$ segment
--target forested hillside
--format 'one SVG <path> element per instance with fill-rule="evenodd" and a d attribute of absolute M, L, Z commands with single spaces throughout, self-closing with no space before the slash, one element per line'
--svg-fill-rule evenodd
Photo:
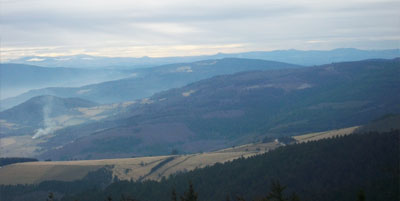
<path fill-rule="evenodd" d="M 38 161 L 38 160 L 34 158 L 30 158 L 14 157 L 6 157 L 4 158 L 0 158 L 0 167 L 7 165 L 16 163 L 29 162 Z"/>
<path fill-rule="evenodd" d="M 384 133 L 374 133 L 356 134 L 318 141 L 285 146 L 265 154 L 245 159 L 240 159 L 230 162 L 188 172 L 170 177 L 159 182 L 152 181 L 136 182 L 123 181 L 115 182 L 101 191 L 101 186 L 88 182 L 87 178 L 81 181 L 73 182 L 45 182 L 36 186 L 1 186 L 2 200 L 29 200 L 24 194 L 33 195 L 37 192 L 55 192 L 58 197 L 65 195 L 61 200 L 66 201 L 80 200 L 85 201 L 105 200 L 109 196 L 114 200 L 120 200 L 122 195 L 144 201 L 169 201 L 173 187 L 180 196 L 186 189 L 190 180 L 193 184 L 199 200 L 225 200 L 228 195 L 233 200 L 238 196 L 251 200 L 267 194 L 271 186 L 271 181 L 278 181 L 287 187 L 287 192 L 294 192 L 303 200 L 315 201 L 319 200 L 332 201 L 337 200 L 348 201 L 355 200 L 360 189 L 365 192 L 366 200 L 385 201 L 392 201 L 399 200 L 399 151 L 400 130 Z M 109 176 L 96 176 L 104 184 L 112 180 Z M 107 171 L 103 170 L 100 175 L 107 175 Z M 81 185 L 83 188 L 74 188 Z"/>
<path fill-rule="evenodd" d="M 35 96 L 50 95 L 66 98 L 71 97 L 77 97 L 99 103 L 114 103 L 127 101 L 131 101 L 137 99 L 149 97 L 155 93 L 173 88 L 180 87 L 196 81 L 218 75 L 229 74 L 243 71 L 254 70 L 280 69 L 289 68 L 296 68 L 301 66 L 297 65 L 271 61 L 248 59 L 226 58 L 225 59 L 200 61 L 191 63 L 177 63 L 149 68 L 131 69 L 121 70 L 125 76 L 120 76 L 121 79 L 116 79 L 115 73 L 110 72 L 108 76 L 111 77 L 103 82 L 92 82 L 89 85 L 83 82 L 80 86 L 72 85 L 61 85 L 64 87 L 52 87 L 58 85 L 49 85 L 45 88 L 40 88 L 28 91 L 17 96 L 2 100 L 2 104 L 3 110 L 21 103 Z M 92 72 L 92 77 L 100 76 L 98 72 Z M 62 80 L 59 76 L 48 76 L 58 78 Z"/>
<path fill-rule="evenodd" d="M 122 194 L 142 200 L 152 200 L 165 201 L 170 200 L 170 195 L 172 188 L 176 188 L 179 195 L 186 189 L 188 182 L 192 182 L 199 196 L 199 200 L 225 200 L 227 195 L 234 197 L 238 195 L 250 200 L 265 195 L 270 189 L 271 181 L 276 180 L 287 186 L 288 192 L 296 192 L 302 200 L 315 201 L 333 201 L 337 200 L 346 201 L 356 200 L 357 193 L 362 189 L 365 193 L 368 200 L 394 201 L 399 200 L 399 180 L 400 176 L 399 169 L 399 149 L 400 131 L 394 131 L 387 133 L 377 133 L 357 134 L 302 144 L 297 144 L 283 147 L 269 153 L 247 159 L 240 159 L 229 163 L 216 165 L 208 168 L 196 170 L 185 174 L 180 174 L 165 180 L 159 183 L 155 182 L 118 182 L 111 185 L 103 191 L 95 192 L 85 192 L 69 200 L 75 199 L 88 201 L 101 200 L 110 195 L 117 201 Z"/>
<path fill-rule="evenodd" d="M 129 114 L 118 120 L 94 122 L 93 124 L 73 127 L 58 131 L 55 136 L 42 145 L 46 151 L 38 158 L 50 158 L 60 160 L 67 160 L 72 158 L 87 159 L 125 157 L 135 154 L 139 156 L 148 155 L 165 155 L 176 149 L 186 153 L 215 150 L 256 141 L 268 136 L 276 137 L 323 131 L 361 125 L 389 113 L 400 113 L 400 93 L 400 62 L 399 58 L 391 60 L 370 60 L 338 63 L 306 68 L 243 72 L 231 75 L 223 75 L 200 81 L 178 88 L 162 92 L 129 106 Z M 65 139 L 71 133 L 79 133 L 80 139 Z"/>

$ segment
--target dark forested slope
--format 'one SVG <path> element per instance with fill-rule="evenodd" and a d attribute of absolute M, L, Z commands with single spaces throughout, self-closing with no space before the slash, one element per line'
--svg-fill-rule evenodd
<path fill-rule="evenodd" d="M 59 193 L 70 193 L 61 200 L 70 201 L 79 200 L 86 201 L 105 200 L 109 195 L 114 200 L 119 200 L 123 194 L 143 201 L 169 201 L 171 191 L 174 187 L 179 195 L 186 189 L 188 182 L 192 182 L 199 196 L 199 200 L 225 200 L 227 195 L 231 197 L 242 196 L 248 200 L 265 195 L 270 189 L 271 181 L 276 180 L 287 186 L 287 192 L 296 192 L 302 200 L 315 201 L 321 200 L 330 201 L 340 200 L 345 201 L 356 200 L 357 194 L 360 190 L 365 192 L 366 200 L 383 201 L 394 201 L 399 200 L 399 188 L 400 168 L 399 150 L 400 130 L 384 133 L 374 133 L 356 134 L 325 140 L 285 146 L 265 154 L 246 159 L 241 159 L 173 176 L 160 182 L 151 181 L 139 182 L 120 181 L 112 184 L 103 190 L 85 187 L 74 191 L 67 190 L 72 188 L 67 185 L 78 185 L 78 183 L 63 184 L 65 188 L 58 188 L 62 183 L 48 185 L 11 187 L 1 186 L 0 193 L 11 198 L 10 191 L 19 196 L 26 192 L 32 193 L 38 191 L 55 191 Z"/>

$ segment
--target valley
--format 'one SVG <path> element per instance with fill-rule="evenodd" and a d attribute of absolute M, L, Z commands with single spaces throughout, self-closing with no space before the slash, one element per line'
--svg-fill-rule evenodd
<path fill-rule="evenodd" d="M 0 0 L 0 201 L 400 201 L 400 0 L 323 0 L 284 0 L 208 1 L 174 0 L 167 1 L 89 0 L 55 1 L 49 0 Z"/>
<path fill-rule="evenodd" d="M 205 67 L 227 69 L 234 63 L 236 71 L 252 65 L 255 68 L 273 68 L 268 70 L 239 72 L 234 74 L 221 75 L 191 83 L 182 87 L 167 90 L 146 98 L 111 104 L 101 104 L 81 98 L 64 98 L 48 95 L 35 97 L 13 108 L 0 112 L 2 145 L 1 150 L 4 156 L 25 156 L 56 160 L 80 160 L 137 157 L 153 155 L 168 155 L 174 149 L 183 154 L 191 154 L 201 152 L 208 152 L 259 141 L 266 137 L 274 137 L 291 136 L 337 129 L 365 124 L 386 114 L 400 112 L 398 91 L 400 87 L 399 59 L 385 60 L 380 59 L 337 63 L 313 67 L 293 68 L 279 68 L 284 64 L 250 60 L 225 59 L 215 62 L 206 61 L 193 63 L 197 66 L 191 70 L 209 72 Z M 174 70 L 177 65 L 170 65 Z M 113 95 L 105 92 L 108 97 Z"/>
<path fill-rule="evenodd" d="M 335 200 L 335 191 L 325 192 L 320 188 L 333 188 L 347 198 L 356 191 L 353 186 L 366 188 L 372 197 L 393 198 L 392 187 L 396 185 L 392 178 L 394 165 L 393 154 L 400 122 L 400 100 L 399 59 L 377 59 L 327 64 L 319 66 L 308 67 L 268 61 L 230 58 L 226 59 L 199 61 L 187 64 L 173 64 L 137 70 L 134 77 L 75 88 L 50 88 L 33 91 L 19 97 L 23 102 L 0 112 L 0 154 L 5 161 L 19 161 L 24 159 L 6 157 L 27 157 L 24 162 L 0 166 L 0 200 L 25 201 L 34 198 L 45 197 L 48 192 L 53 192 L 64 201 L 79 200 L 100 200 L 111 195 L 115 199 L 127 193 L 143 200 L 165 200 L 168 189 L 176 185 L 181 194 L 185 182 L 193 180 L 205 197 L 224 181 L 229 181 L 221 187 L 230 194 L 242 192 L 251 197 L 263 191 L 256 186 L 268 185 L 267 180 L 278 177 L 302 196 L 312 200 L 315 195 Z M 361 175 L 350 185 L 341 179 L 332 179 L 330 174 L 343 178 Z M 376 195 L 376 185 L 389 186 L 384 196 Z M 304 189 L 301 182 L 308 177 L 313 177 L 310 189 Z M 373 145 L 373 155 L 362 154 Z M 215 199 L 225 195 L 216 192 L 210 198 Z M 202 181 L 202 177 L 209 182 L 206 186 Z M 386 171 L 377 170 L 382 166 L 386 167 Z M 243 183 L 247 183 L 246 187 L 238 189 Z M 382 179 L 381 183 L 375 184 L 376 179 Z M 148 189 L 158 189 L 155 193 Z"/>

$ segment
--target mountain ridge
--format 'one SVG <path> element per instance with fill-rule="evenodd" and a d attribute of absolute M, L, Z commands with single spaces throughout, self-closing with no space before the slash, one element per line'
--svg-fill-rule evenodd
<path fill-rule="evenodd" d="M 168 89 L 183 86 L 192 82 L 211 77 L 216 75 L 233 73 L 247 70 L 283 68 L 295 68 L 301 66 L 279 62 L 251 59 L 224 58 L 226 59 L 207 60 L 190 63 L 180 63 L 164 65 L 145 69 L 140 69 L 129 71 L 130 77 L 124 79 L 102 82 L 102 83 L 87 85 L 80 87 L 52 87 L 41 89 L 32 90 L 15 97 L 2 100 L 1 104 L 3 108 L 9 108 L 23 102 L 32 97 L 39 95 L 53 95 L 61 97 L 78 97 L 105 104 L 118 102 L 129 101 L 150 96 L 157 92 Z M 115 90 L 117 87 L 118 91 Z"/>
<path fill-rule="evenodd" d="M 36 89 L 40 88 L 54 86 L 52 87 L 68 86 L 70 87 L 90 84 L 129 77 L 129 73 L 121 70 L 103 69 L 87 69 L 77 68 L 55 67 L 44 67 L 32 65 L 9 63 L 2 63 L 0 66 L 0 86 L 1 84 L 0 98 L 2 102 L 0 106 L 2 106 L 5 98 L 14 96 L 32 89 Z"/>
<path fill-rule="evenodd" d="M 118 133 L 118 138 L 123 140 L 125 145 L 121 147 L 130 147 L 126 154 L 135 153 L 140 155 L 159 154 L 166 153 L 173 149 L 179 149 L 189 153 L 232 146 L 240 142 L 250 142 L 264 136 L 282 136 L 327 130 L 358 125 L 362 124 L 388 113 L 400 113 L 398 105 L 400 97 L 396 92 L 400 89 L 399 70 L 399 60 L 369 60 L 357 62 L 346 62 L 306 68 L 278 70 L 244 72 L 231 75 L 222 75 L 156 94 L 150 98 L 141 100 L 136 104 L 131 105 L 127 116 L 113 122 L 113 127 L 101 127 L 108 123 L 94 124 L 84 129 L 84 126 L 68 132 L 80 132 L 83 137 L 54 151 L 48 152 L 40 157 L 66 156 L 71 155 L 79 158 L 94 157 L 111 157 L 123 154 L 124 150 L 113 148 L 118 141 L 112 142 L 114 134 Z M 92 128 L 101 128 L 105 130 L 90 135 Z M 57 144 L 57 136 L 46 145 Z M 86 147 L 82 150 L 72 149 L 72 147 Z M 100 142 L 103 146 L 100 151 L 97 146 Z M 106 151 L 108 145 L 111 151 Z"/>
<path fill-rule="evenodd" d="M 78 114 L 77 108 L 95 107 L 99 104 L 79 98 L 63 98 L 47 95 L 43 95 L 34 97 L 19 105 L 7 110 L 0 112 L 0 117 L 2 130 L 0 134 L 7 134 L 9 135 L 13 133 L 19 135 L 22 133 L 36 132 L 33 137 L 38 137 L 52 131 L 60 125 L 54 118 L 76 114 Z M 67 120 L 59 120 L 63 122 Z"/>
<path fill-rule="evenodd" d="M 26 148 L 31 147 L 38 151 L 28 152 L 42 158 L 47 158 L 67 160 L 72 158 L 77 159 L 91 159 L 166 154 L 175 149 L 185 153 L 214 150 L 259 140 L 265 137 L 276 137 L 356 126 L 389 113 L 400 113 L 398 105 L 400 98 L 397 92 L 400 88 L 399 71 L 399 59 L 376 59 L 354 62 L 344 62 L 304 68 L 270 69 L 271 70 L 239 72 L 229 75 L 219 75 L 180 87 L 157 93 L 153 96 L 125 103 L 104 105 L 74 109 L 73 113 L 52 118 L 61 125 L 45 137 L 32 140 L 32 135 L 18 135 L 6 134 L 5 143 L 23 142 Z M 18 143 L 4 147 L 3 150 L 16 151 Z M 182 65 L 173 66 L 169 69 L 160 69 L 161 73 L 179 69 Z M 210 62 L 201 62 L 201 68 Z M 254 60 L 239 60 L 245 63 Z M 179 72 L 184 76 L 189 72 Z M 2 125 L 12 122 L 2 121 Z"/>
<path fill-rule="evenodd" d="M 10 60 L 12 62 L 30 64 L 38 64 L 44 66 L 55 66 L 74 67 L 79 65 L 87 67 L 101 66 L 102 67 L 120 67 L 125 68 L 130 66 L 134 66 L 142 68 L 145 67 L 182 62 L 192 62 L 210 59 L 219 59 L 227 57 L 233 57 L 255 59 L 273 60 L 301 65 L 319 65 L 336 62 L 363 60 L 371 58 L 380 58 L 391 59 L 400 56 L 400 49 L 373 50 L 365 50 L 353 48 L 336 48 L 338 49 L 326 50 L 297 50 L 293 49 L 285 50 L 261 51 L 255 51 L 235 53 L 218 53 L 213 55 L 191 56 L 163 57 L 159 58 L 147 57 L 129 58 L 131 57 L 99 57 L 87 55 L 81 55 L 54 57 L 45 57 L 33 56 Z"/>

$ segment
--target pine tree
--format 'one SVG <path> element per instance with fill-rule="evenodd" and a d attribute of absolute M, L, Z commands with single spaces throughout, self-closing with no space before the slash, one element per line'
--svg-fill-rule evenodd
<path fill-rule="evenodd" d="M 366 199 L 365 192 L 362 190 L 361 189 L 358 193 L 357 201 L 365 201 Z"/>
<path fill-rule="evenodd" d="M 240 196 L 236 196 L 236 200 L 239 201 L 247 201 L 242 197 Z"/>
<path fill-rule="evenodd" d="M 54 194 L 51 192 L 49 192 L 48 197 L 46 200 L 47 201 L 54 201 Z"/>
<path fill-rule="evenodd" d="M 171 201 L 177 201 L 177 196 L 175 188 L 172 189 L 171 197 Z"/>
<path fill-rule="evenodd" d="M 297 195 L 296 193 L 292 193 L 290 197 L 289 196 L 289 201 L 300 201 L 300 199 Z"/>
<path fill-rule="evenodd" d="M 271 188 L 271 190 L 267 196 L 267 200 L 274 201 L 284 201 L 288 200 L 284 198 L 283 195 L 283 191 L 284 191 L 286 187 L 281 185 L 279 182 L 280 181 L 272 181 Z"/>
<path fill-rule="evenodd" d="M 198 195 L 194 190 L 193 185 L 190 181 L 189 183 L 189 187 L 188 192 L 187 190 L 184 194 L 184 196 L 181 196 L 181 201 L 197 201 Z"/>

